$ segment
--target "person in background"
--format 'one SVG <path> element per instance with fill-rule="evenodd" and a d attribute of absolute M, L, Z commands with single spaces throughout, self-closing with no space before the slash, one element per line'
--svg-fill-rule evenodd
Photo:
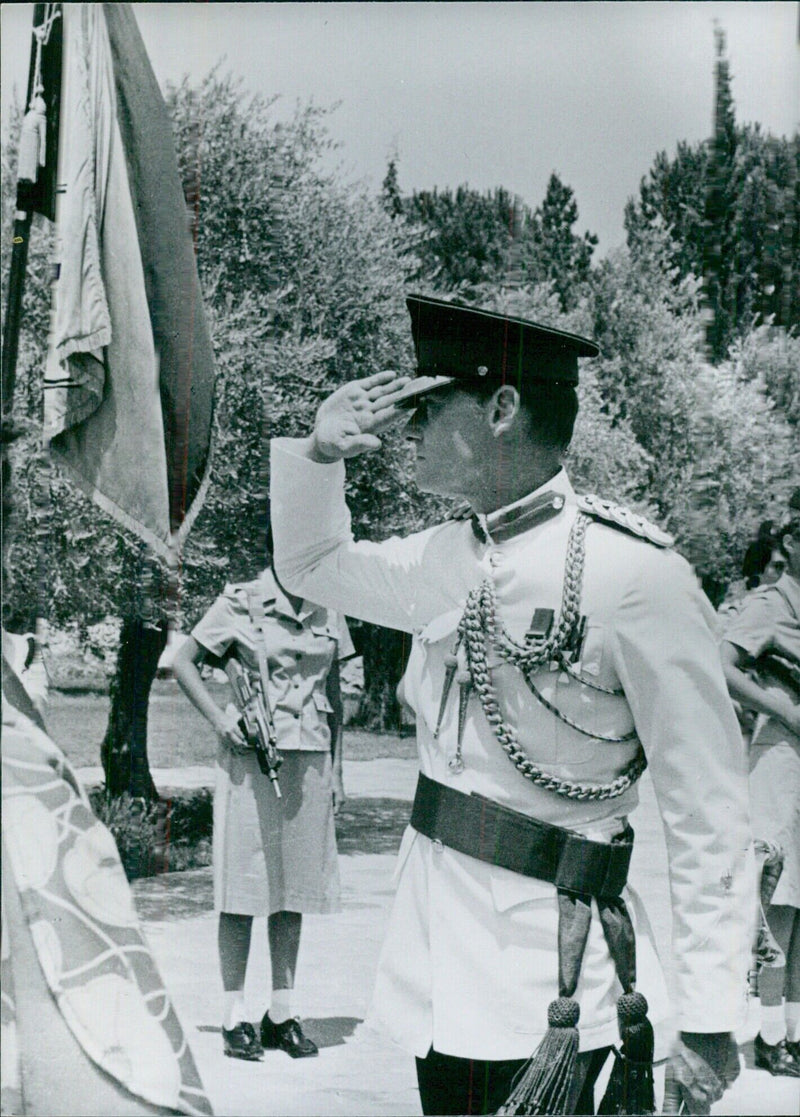
<path fill-rule="evenodd" d="M 751 591 L 755 590 L 761 585 L 768 585 L 777 582 L 786 569 L 786 559 L 779 547 L 777 536 L 773 532 L 773 520 L 761 524 L 757 536 L 747 548 L 742 564 L 742 571 L 746 592 L 742 593 L 740 584 L 718 608 L 717 612 L 723 636 L 727 628 L 738 614 Z M 755 711 L 745 707 L 734 698 L 734 706 L 745 745 L 749 745 L 758 717 Z"/>
<path fill-rule="evenodd" d="M 344 618 L 284 591 L 270 565 L 254 581 L 228 585 L 175 656 L 174 672 L 181 687 L 214 728 L 218 736 L 213 839 L 215 906 L 219 914 L 218 951 L 224 993 L 223 1044 L 227 1056 L 248 1060 L 261 1060 L 265 1048 L 279 1048 L 295 1059 L 318 1055 L 317 1045 L 306 1036 L 293 1008 L 293 993 L 303 914 L 339 911 L 340 891 L 333 815 L 344 797 L 342 778 L 342 711 L 338 663 L 355 654 Z M 259 765 L 235 706 L 220 709 L 202 679 L 198 668 L 206 657 L 235 657 L 252 680 L 263 679 L 271 708 L 282 762 L 278 775 L 281 799 Z M 259 1036 L 245 1014 L 244 986 L 254 916 L 267 916 L 272 979 L 272 1002 L 261 1021 Z"/>
<path fill-rule="evenodd" d="M 762 1022 L 755 1043 L 755 1064 L 775 1075 L 800 1077 L 800 509 L 793 509 L 777 534 L 778 554 L 774 567 L 786 564 L 780 578 L 749 593 L 726 628 L 722 649 L 723 665 L 730 692 L 742 706 L 760 715 L 750 748 L 750 796 L 754 838 L 783 850 L 783 869 L 766 915 L 772 934 L 786 957 L 786 968 L 762 968 L 758 980 Z"/>
<path fill-rule="evenodd" d="M 760 585 L 764 578 L 764 573 L 769 564 L 776 546 L 773 530 L 773 520 L 763 521 L 760 526 L 756 537 L 747 548 L 742 564 L 742 576 L 745 581 L 745 587 L 748 591 Z"/>

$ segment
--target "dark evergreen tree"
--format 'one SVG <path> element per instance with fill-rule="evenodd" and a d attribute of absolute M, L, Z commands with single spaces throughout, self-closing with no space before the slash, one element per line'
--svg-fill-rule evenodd
<path fill-rule="evenodd" d="M 587 232 L 580 236 L 573 231 L 578 218 L 578 209 L 573 190 L 562 182 L 555 172 L 550 175 L 544 200 L 534 213 L 532 223 L 532 242 L 534 247 L 531 268 L 535 281 L 552 283 L 564 310 L 570 310 L 576 303 L 578 287 L 589 278 L 592 254 L 599 240 L 594 234 Z"/>
<path fill-rule="evenodd" d="M 718 360 L 725 354 L 734 334 L 736 323 L 738 274 L 736 269 L 737 255 L 734 203 L 735 199 L 736 157 L 738 140 L 731 87 L 730 68 L 725 53 L 725 35 L 718 26 L 715 30 L 716 48 L 714 130 L 711 145 L 706 189 L 704 219 L 703 264 L 702 270 L 707 318 L 706 329 L 706 347 L 711 360 Z"/>
<path fill-rule="evenodd" d="M 638 198 L 629 200 L 624 217 L 629 247 L 634 250 L 653 222 L 664 222 L 671 236 L 671 262 L 677 266 L 676 280 L 692 274 L 703 277 L 708 323 L 707 337 L 709 354 L 716 362 L 728 353 L 732 342 L 763 322 L 790 328 L 800 324 L 800 195 L 798 191 L 799 139 L 774 138 L 756 125 L 736 125 L 724 36 L 718 30 L 715 81 L 715 125 L 712 139 L 693 145 L 679 143 L 674 158 L 659 152 L 647 177 L 641 180 Z"/>
<path fill-rule="evenodd" d="M 440 290 L 467 292 L 480 283 L 495 281 L 502 278 L 507 268 L 509 255 L 514 239 L 515 222 L 519 222 L 514 197 L 502 187 L 482 193 L 463 185 L 454 190 L 414 191 L 403 206 L 410 225 L 423 225 L 429 234 L 417 247 L 424 278 Z M 529 228 L 529 222 L 523 219 L 523 228 Z"/>
<path fill-rule="evenodd" d="M 384 209 L 393 220 L 404 213 L 402 198 L 399 187 L 399 180 L 396 158 L 391 158 L 388 164 L 387 171 L 382 184 L 381 195 L 381 201 Z"/>
<path fill-rule="evenodd" d="M 672 260 L 678 266 L 681 277 L 691 273 L 701 275 L 704 236 L 703 229 L 706 183 L 709 159 L 709 146 L 704 142 L 693 145 L 680 141 L 673 160 L 663 151 L 657 154 L 647 177 L 641 180 L 638 199 L 629 199 L 625 209 L 625 224 L 628 246 L 635 250 L 639 239 L 654 220 L 662 220 L 669 229 L 672 247 Z"/>

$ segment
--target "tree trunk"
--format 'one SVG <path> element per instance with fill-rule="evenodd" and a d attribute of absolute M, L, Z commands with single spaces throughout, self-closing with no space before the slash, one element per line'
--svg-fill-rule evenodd
<path fill-rule="evenodd" d="M 156 623 L 147 623 L 140 617 L 134 616 L 123 619 L 117 668 L 110 688 L 111 704 L 108 727 L 101 748 L 101 759 L 105 774 L 107 795 L 115 798 L 128 791 L 131 796 L 149 801 L 158 800 L 158 793 L 150 773 L 147 751 L 147 731 L 149 698 L 159 659 L 166 645 L 168 628 L 166 619 L 162 618 Z"/>
<path fill-rule="evenodd" d="M 372 730 L 397 732 L 402 726 L 400 705 L 397 700 L 396 689 L 405 669 L 411 645 L 411 637 L 406 633 L 364 623 L 358 631 L 356 642 L 363 658 L 364 674 L 364 692 L 354 723 Z"/>

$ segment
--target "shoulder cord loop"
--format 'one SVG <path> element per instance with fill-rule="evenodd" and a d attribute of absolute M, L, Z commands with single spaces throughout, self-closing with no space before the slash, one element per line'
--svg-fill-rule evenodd
<path fill-rule="evenodd" d="M 614 742 L 635 739 L 635 734 L 620 738 L 600 737 L 581 729 L 548 703 L 532 685 L 528 676 L 553 661 L 563 662 L 563 653 L 578 623 L 584 564 L 586 529 L 592 518 L 579 512 L 571 530 L 568 543 L 561 611 L 558 622 L 549 638 L 527 637 L 522 644 L 513 640 L 498 619 L 495 587 L 489 578 L 469 593 L 458 633 L 465 646 L 473 685 L 478 694 L 485 716 L 499 743 L 519 772 L 537 786 L 571 799 L 598 801 L 618 797 L 636 782 L 646 767 L 646 758 L 641 748 L 619 776 L 607 785 L 584 785 L 549 775 L 535 765 L 520 746 L 516 729 L 503 718 L 491 677 L 486 651 L 487 641 L 491 642 L 501 659 L 517 667 L 523 674 L 534 695 L 555 714 L 574 728 L 596 739 Z"/>

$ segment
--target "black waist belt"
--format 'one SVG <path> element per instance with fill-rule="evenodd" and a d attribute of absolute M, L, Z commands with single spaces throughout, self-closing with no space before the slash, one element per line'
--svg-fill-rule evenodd
<path fill-rule="evenodd" d="M 609 843 L 592 841 L 572 831 L 534 819 L 475 793 L 465 794 L 431 779 L 420 772 L 410 822 L 411 826 L 421 834 L 452 849 L 485 862 L 551 883 L 560 889 L 600 897 L 618 897 L 626 882 L 633 846 L 633 830 L 629 825 Z"/>

